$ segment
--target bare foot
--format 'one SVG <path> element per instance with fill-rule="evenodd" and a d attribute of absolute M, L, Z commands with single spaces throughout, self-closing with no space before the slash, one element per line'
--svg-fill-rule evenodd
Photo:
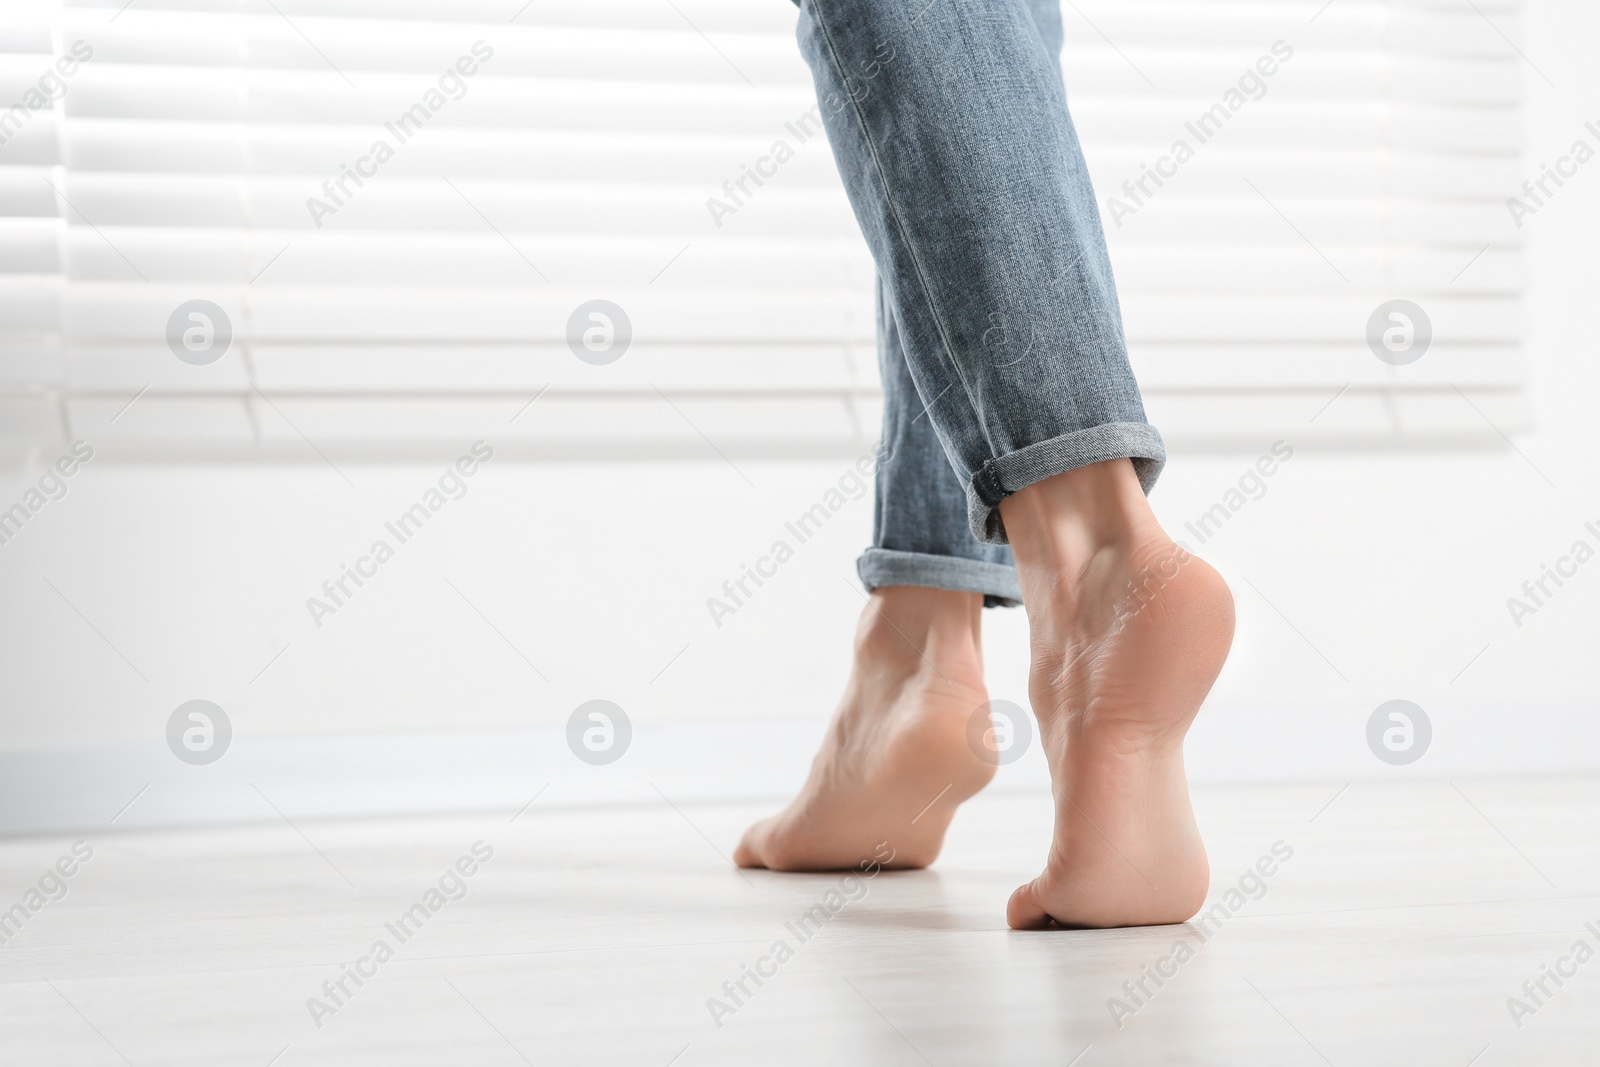
<path fill-rule="evenodd" d="M 1182 757 L 1183 737 L 1226 660 L 1234 624 L 1232 597 L 1218 572 L 1174 544 L 1157 525 L 1128 460 L 1088 466 L 1035 484 L 1002 501 L 1001 513 L 1014 551 L 1032 636 L 1030 695 L 1053 778 L 1056 812 L 1054 836 L 1044 873 L 1012 894 L 1006 914 L 1012 928 L 1136 926 L 1184 922 L 1200 909 L 1209 887 L 1209 863 L 1192 813 Z"/>
<path fill-rule="evenodd" d="M 974 711 L 986 702 L 979 642 L 980 595 L 917 587 L 884 587 L 874 592 L 859 624 L 851 678 L 822 747 L 798 796 L 783 811 L 750 827 L 733 856 L 737 865 L 787 871 L 847 869 L 870 859 L 890 868 L 924 868 L 936 858 L 957 805 L 988 784 L 995 765 L 980 758 L 967 741 L 967 728 Z"/>

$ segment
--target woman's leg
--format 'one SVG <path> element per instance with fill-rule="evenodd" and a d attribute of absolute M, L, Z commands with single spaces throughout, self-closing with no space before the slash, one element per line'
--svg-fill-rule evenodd
<path fill-rule="evenodd" d="M 1000 505 L 1018 565 L 1031 642 L 1030 697 L 1054 783 L 1055 830 L 1044 874 L 1013 893 L 1007 917 L 1013 927 L 1154 925 L 1185 921 L 1202 905 L 1210 882 L 1206 854 L 1192 814 L 1183 762 L 1183 737 L 1225 661 L 1233 634 L 1233 602 L 1217 572 L 1173 543 L 1161 529 L 1127 460 L 1098 463 L 1041 480 L 1009 496 Z"/>
<path fill-rule="evenodd" d="M 1060 17 L 1052 3 L 1021 0 L 802 0 L 798 38 L 815 78 L 821 111 L 853 207 L 876 260 L 913 380 L 966 493 L 969 523 L 980 541 L 1006 542 L 999 502 L 1014 491 L 1064 471 L 1115 458 L 1130 458 L 1147 489 L 1165 460 L 1160 435 L 1148 424 L 1126 354 L 1119 307 L 1094 196 L 1067 109 L 1059 71 Z"/>
<path fill-rule="evenodd" d="M 858 560 L 858 572 L 870 594 L 859 624 L 850 680 L 807 781 L 794 801 L 777 815 L 750 828 L 735 855 L 739 864 L 780 869 L 848 868 L 867 858 L 895 867 L 924 866 L 936 857 L 956 807 L 990 780 L 994 765 L 979 758 L 967 738 L 972 715 L 985 703 L 978 616 L 983 604 L 1017 604 L 1020 594 L 1009 547 L 978 542 L 968 528 L 965 491 L 946 457 L 908 370 L 898 328 L 880 287 L 877 333 L 884 402 L 883 427 L 876 478 L 873 545 Z"/>
<path fill-rule="evenodd" d="M 964 484 L 954 470 L 936 433 L 929 408 L 916 389 L 885 285 L 879 280 L 877 304 L 878 359 L 884 398 L 883 426 L 875 485 L 874 543 L 857 561 L 858 574 L 869 591 L 882 587 L 916 586 L 982 594 L 987 606 L 1016 605 L 1021 599 L 1010 547 L 977 541 L 969 529 Z M 934 406 L 945 398 L 929 397 Z"/>
<path fill-rule="evenodd" d="M 1146 924 L 1182 921 L 1198 909 L 1208 886 L 1206 859 L 1189 804 L 1182 762 L 1182 737 L 1225 660 L 1232 633 L 1232 600 L 1219 575 L 1167 539 L 1143 498 L 1165 459 L 1159 436 L 1147 423 L 1125 352 L 1118 305 L 1094 198 L 1067 110 L 1059 69 L 1059 12 L 1052 0 L 801 0 L 800 41 L 815 77 L 829 136 L 860 224 L 877 260 L 913 380 L 965 493 L 969 526 L 980 541 L 1012 544 L 1032 636 L 1031 697 L 1055 783 L 1056 829 L 1045 873 L 1015 893 L 1007 915 L 1013 926 Z"/>

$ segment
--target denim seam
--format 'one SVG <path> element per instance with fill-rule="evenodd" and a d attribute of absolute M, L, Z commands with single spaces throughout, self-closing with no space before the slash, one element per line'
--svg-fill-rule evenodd
<path fill-rule="evenodd" d="M 972 388 L 954 354 L 954 347 L 927 279 L 927 271 L 903 221 L 900 209 L 892 194 L 893 185 L 886 173 L 859 102 L 847 92 L 853 113 L 871 158 L 873 167 L 900 238 L 916 270 L 916 277 L 945 351 L 945 356 L 966 396 L 976 424 L 991 453 L 995 450 L 986 428 L 977 414 L 980 409 Z M 842 61 L 826 18 L 819 17 L 815 23 L 827 45 L 830 59 L 843 84 L 848 85 L 847 69 Z M 820 12 L 825 0 L 810 0 L 812 6 Z"/>
<path fill-rule="evenodd" d="M 1166 454 L 1158 431 L 1147 422 L 1110 422 L 1084 428 L 1031 444 L 991 461 L 999 483 L 1005 481 L 1002 471 L 1030 478 L 1024 484 L 1004 489 L 1007 495 L 1054 474 L 1055 460 L 1073 446 L 1079 446 L 1081 442 L 1114 438 L 1118 445 L 1141 443 L 1149 445 L 1149 455 L 1138 453 L 1129 455 L 1121 448 L 1116 449 L 1119 455 L 1106 455 L 1091 462 L 1114 458 L 1144 459 L 1155 462 L 1158 466 L 1147 478 L 1141 474 L 1140 483 L 1148 494 Z M 1051 472 L 1036 477 L 1031 476 L 1041 467 Z M 1039 457 L 1050 457 L 1041 465 Z"/>
<path fill-rule="evenodd" d="M 998 511 L 999 500 L 1046 478 L 1096 462 L 1120 458 L 1146 461 L 1134 464 L 1144 491 L 1150 492 L 1165 462 L 1165 449 L 1158 431 L 1147 422 L 1110 422 L 1080 429 L 1032 444 L 987 462 L 972 480 L 969 501 L 975 496 L 982 509 L 969 506 L 972 531 L 979 540 L 988 543 L 1007 543 Z M 999 489 L 999 499 L 989 500 L 993 489 Z M 1087 443 L 1099 446 L 1091 448 L 1082 447 Z M 1073 461 L 1064 467 L 1063 460 Z"/>
<path fill-rule="evenodd" d="M 990 459 L 973 475 L 972 486 L 982 502 L 989 507 L 996 507 L 1010 492 L 1005 488 L 995 460 Z"/>
<path fill-rule="evenodd" d="M 1021 602 L 1015 566 L 994 561 L 947 555 L 871 547 L 857 559 L 857 573 L 868 590 L 901 584 L 958 591 L 979 593 L 999 604 L 1013 606 Z M 913 575 L 911 581 L 873 581 L 868 572 L 881 569 L 899 571 L 902 577 L 908 572 L 924 571 Z M 954 585 L 932 583 L 929 572 L 953 572 L 972 580 Z"/>

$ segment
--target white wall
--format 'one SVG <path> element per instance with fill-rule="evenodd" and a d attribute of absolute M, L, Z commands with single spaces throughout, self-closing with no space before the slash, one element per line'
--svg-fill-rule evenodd
<path fill-rule="evenodd" d="M 861 603 L 851 563 L 869 534 L 870 499 L 850 505 L 739 613 L 715 628 L 704 602 L 845 471 L 849 457 L 789 462 L 737 460 L 755 488 L 708 451 L 707 461 L 631 465 L 491 463 L 339 613 L 315 628 L 304 602 L 434 481 L 443 464 L 346 467 L 354 489 L 314 457 L 299 466 L 89 466 L 0 555 L 0 744 L 11 779 L 0 806 L 34 812 L 13 825 L 42 825 L 63 789 L 117 791 L 183 769 L 171 760 L 78 781 L 84 764 L 37 754 L 108 745 L 130 762 L 159 752 L 168 714 L 182 701 L 204 696 L 229 711 L 242 754 L 263 739 L 404 732 L 557 729 L 580 701 L 603 696 L 624 705 L 640 728 L 637 776 L 620 763 L 613 778 L 637 793 L 649 767 L 696 792 L 783 792 L 799 772 L 843 679 L 850 632 Z M 1241 612 L 1237 650 L 1191 740 L 1200 779 L 1488 772 L 1530 767 L 1599 769 L 1600 561 L 1587 566 L 1519 630 L 1505 600 L 1565 550 L 1599 517 L 1594 249 L 1600 236 L 1600 161 L 1584 169 L 1528 224 L 1527 353 L 1539 430 L 1516 440 L 1518 451 L 1333 453 L 1302 446 L 1255 501 L 1200 550 L 1230 577 Z M 1521 48 L 1558 89 L 1528 70 L 1527 174 L 1563 152 L 1600 113 L 1600 76 L 1588 51 L 1600 34 L 1600 12 L 1579 0 L 1530 0 Z M 1208 507 L 1271 442 L 1250 452 L 1175 455 L 1154 502 L 1173 531 Z M 1435 721 L 1434 751 L 1404 773 L 1379 765 L 1365 749 L 1362 727 L 1374 706 L 1396 696 L 1419 702 Z M 1024 701 L 1024 632 L 1020 613 L 989 612 L 992 695 Z M 501 772 L 514 785 L 571 772 L 552 746 Z M 304 810 L 361 806 L 301 782 Z M 0 480 L 0 508 L 18 498 L 34 474 L 8 470 Z M 549 679 L 544 682 L 447 583 L 447 578 Z M 346 767 L 349 782 L 383 777 L 383 767 Z M 489 762 L 510 741 L 478 735 Z M 363 761 L 360 746 L 335 755 L 280 757 Z M 179 804 L 168 816 L 206 817 Z M 1033 764 L 1014 780 L 1038 781 Z"/>

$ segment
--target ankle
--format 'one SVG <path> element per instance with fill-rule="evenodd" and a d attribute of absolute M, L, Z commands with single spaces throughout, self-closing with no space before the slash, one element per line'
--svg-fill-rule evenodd
<path fill-rule="evenodd" d="M 951 664 L 959 668 L 970 666 L 981 670 L 980 642 L 982 595 L 911 586 L 880 587 L 872 593 L 858 625 L 855 646 L 857 663 L 916 672 L 935 664 Z"/>
<path fill-rule="evenodd" d="M 1131 552 L 1143 543 L 1166 539 L 1150 507 L 1130 461 L 1121 459 L 1080 467 L 1030 485 L 1002 501 L 999 508 L 1019 567 L 1067 565 L 1078 569 L 1107 550 L 1125 549 Z"/>
<path fill-rule="evenodd" d="M 1063 473 L 1026 487 L 1001 502 L 1000 510 L 1016 561 L 1024 600 L 1031 610 L 1054 607 L 1070 612 L 1085 601 L 1119 597 L 1130 572 L 1150 565 L 1156 557 L 1172 553 L 1172 544 L 1151 511 L 1131 462 L 1124 459 L 1095 464 Z"/>

